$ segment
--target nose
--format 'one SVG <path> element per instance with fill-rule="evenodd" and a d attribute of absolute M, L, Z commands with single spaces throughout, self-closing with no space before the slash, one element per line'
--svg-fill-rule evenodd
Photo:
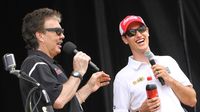
<path fill-rule="evenodd" d="M 136 36 L 141 36 L 139 35 L 143 34 L 138 31 L 136 31 Z"/>
<path fill-rule="evenodd" d="M 64 33 L 61 33 L 60 38 L 64 39 L 65 37 Z"/>

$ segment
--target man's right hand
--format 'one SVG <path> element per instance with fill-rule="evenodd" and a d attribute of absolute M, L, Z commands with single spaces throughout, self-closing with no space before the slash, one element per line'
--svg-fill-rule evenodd
<path fill-rule="evenodd" d="M 73 69 L 74 71 L 78 71 L 83 77 L 86 72 L 87 71 L 89 62 L 91 59 L 89 56 L 81 51 L 80 51 L 77 53 L 76 54 L 73 58 Z"/>

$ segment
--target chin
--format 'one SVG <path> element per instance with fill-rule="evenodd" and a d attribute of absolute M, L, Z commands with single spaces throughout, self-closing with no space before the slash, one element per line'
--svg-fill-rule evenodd
<path fill-rule="evenodd" d="M 61 53 L 61 50 L 59 49 L 57 49 L 54 54 L 55 54 L 55 56 Z"/>
<path fill-rule="evenodd" d="M 61 50 L 58 50 L 56 53 L 57 55 L 61 53 Z"/>

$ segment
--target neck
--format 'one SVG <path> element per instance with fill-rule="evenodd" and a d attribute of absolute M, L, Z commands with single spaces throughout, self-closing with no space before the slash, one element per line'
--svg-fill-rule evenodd
<path fill-rule="evenodd" d="M 148 58 L 143 54 L 146 52 L 140 52 L 132 51 L 132 58 L 136 60 L 137 61 L 148 63 L 149 63 L 149 62 Z"/>

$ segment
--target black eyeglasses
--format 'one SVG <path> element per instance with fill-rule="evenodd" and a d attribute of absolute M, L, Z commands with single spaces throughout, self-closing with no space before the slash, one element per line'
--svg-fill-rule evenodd
<path fill-rule="evenodd" d="M 51 32 L 57 32 L 55 33 L 59 36 L 62 34 L 64 34 L 64 29 L 60 28 L 45 28 L 44 30 Z"/>
<path fill-rule="evenodd" d="M 138 30 L 139 33 L 142 33 L 146 31 L 147 27 L 144 25 L 140 26 L 139 28 L 135 29 L 131 29 L 127 31 L 124 35 L 127 35 L 129 37 L 135 36 Z"/>

